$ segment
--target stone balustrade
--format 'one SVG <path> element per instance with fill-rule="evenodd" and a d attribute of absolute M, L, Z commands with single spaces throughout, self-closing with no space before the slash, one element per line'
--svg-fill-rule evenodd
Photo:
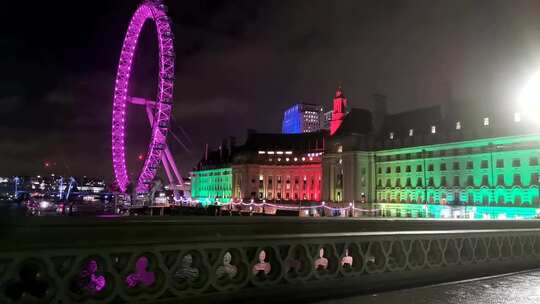
<path fill-rule="evenodd" d="M 237 301 L 265 303 L 310 301 L 331 297 L 461 279 L 538 267 L 540 263 L 540 221 L 457 221 L 326 218 L 234 217 L 142 218 L 20 218 L 2 222 L 0 256 L 0 303 L 130 303 L 233 302 Z"/>

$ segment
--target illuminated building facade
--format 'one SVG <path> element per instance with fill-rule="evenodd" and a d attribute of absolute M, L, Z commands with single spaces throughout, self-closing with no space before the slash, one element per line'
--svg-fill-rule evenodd
<path fill-rule="evenodd" d="M 266 134 L 250 131 L 245 143 L 240 146 L 235 146 L 221 152 L 215 151 L 209 152 L 199 164 L 198 168 L 192 172 L 192 198 L 202 201 L 209 199 L 214 203 L 213 197 L 223 197 L 219 202 L 226 202 L 230 199 L 243 200 L 321 201 L 322 175 L 322 159 L 325 138 L 329 134 L 325 131 L 297 134 Z"/>
<path fill-rule="evenodd" d="M 191 174 L 191 185 L 192 183 L 191 193 L 192 199 L 202 202 L 204 204 L 213 203 L 217 201 L 219 202 L 226 203 L 230 201 L 232 196 L 232 169 L 228 167 L 223 168 L 207 170 L 193 171 Z"/>
<path fill-rule="evenodd" d="M 323 121 L 323 106 L 304 103 L 300 103 L 294 105 L 285 111 L 284 113 L 282 125 L 282 133 L 287 134 L 295 134 L 313 132 L 319 131 L 321 129 Z"/>
<path fill-rule="evenodd" d="M 239 199 L 251 199 L 266 200 L 321 201 L 321 183 L 322 177 L 321 154 L 310 158 L 313 160 L 300 160 L 308 158 L 304 154 L 300 155 L 290 154 L 290 164 L 280 163 L 276 160 L 265 159 L 261 159 L 261 164 L 241 164 L 233 165 L 233 172 L 234 198 Z M 292 161 L 292 159 L 297 159 L 297 161 Z"/>
<path fill-rule="evenodd" d="M 233 158 L 232 166 L 233 170 L 233 199 L 243 199 L 300 201 L 321 201 L 322 157 L 324 149 L 324 143 L 328 133 L 323 131 L 309 133 L 297 134 L 271 134 L 253 133 L 248 136 L 245 144 L 237 149 Z"/>
<path fill-rule="evenodd" d="M 383 114 L 384 122 L 375 120 L 382 115 L 375 115 L 374 125 L 379 129 L 364 135 L 339 129 L 329 141 L 323 163 L 323 200 L 376 203 L 383 210 L 392 210 L 390 215 L 413 216 L 434 212 L 439 216 L 461 216 L 472 212 L 474 217 L 530 217 L 536 215 L 536 208 L 540 208 L 539 187 L 540 130 L 534 123 L 523 121 L 520 114 L 503 109 L 498 113 L 491 110 L 476 109 L 472 106 L 451 105 L 446 108 L 432 107 L 391 115 Z M 343 124 L 352 119 L 346 117 Z M 432 206 L 451 206 L 451 208 Z M 385 105 L 378 107 L 385 109 Z"/>

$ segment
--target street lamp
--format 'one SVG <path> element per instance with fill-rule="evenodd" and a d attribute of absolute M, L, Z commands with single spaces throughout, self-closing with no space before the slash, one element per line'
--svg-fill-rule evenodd
<path fill-rule="evenodd" d="M 518 98 L 518 101 L 521 113 L 525 115 L 531 120 L 535 122 L 540 124 L 540 72 L 537 72 L 529 79 L 523 88 Z"/>

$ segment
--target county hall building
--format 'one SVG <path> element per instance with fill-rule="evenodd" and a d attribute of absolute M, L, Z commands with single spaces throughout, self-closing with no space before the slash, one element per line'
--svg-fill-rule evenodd
<path fill-rule="evenodd" d="M 218 159 L 203 159 L 192 175 L 194 197 L 213 201 L 217 198 L 226 201 L 233 199 L 326 201 L 347 205 L 364 203 L 388 216 L 416 217 L 420 216 L 494 218 L 528 218 L 536 216 L 540 209 L 539 187 L 540 129 L 537 118 L 530 117 L 509 105 L 495 105 L 487 103 L 447 103 L 394 114 L 388 113 L 386 97 L 376 94 L 370 101 L 372 110 L 351 108 L 342 89 L 338 88 L 334 97 L 329 131 L 322 130 L 300 134 L 262 134 L 251 132 L 244 145 L 227 150 L 227 158 L 221 148 Z M 214 176 L 219 183 L 197 183 L 204 175 Z M 196 186 L 207 190 L 197 192 Z M 214 158 L 219 154 L 213 151 Z"/>

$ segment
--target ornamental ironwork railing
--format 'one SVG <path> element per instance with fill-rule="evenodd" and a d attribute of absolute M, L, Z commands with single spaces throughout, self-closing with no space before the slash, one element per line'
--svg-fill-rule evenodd
<path fill-rule="evenodd" d="M 535 221 L 486 221 L 482 222 L 418 220 L 396 221 L 347 219 L 251 218 L 170 218 L 154 219 L 23 219 L 2 226 L 0 257 L 0 303 L 133 303 L 225 302 L 241 299 L 247 302 L 269 302 L 306 300 L 422 284 L 537 267 L 540 263 L 540 227 Z"/>

